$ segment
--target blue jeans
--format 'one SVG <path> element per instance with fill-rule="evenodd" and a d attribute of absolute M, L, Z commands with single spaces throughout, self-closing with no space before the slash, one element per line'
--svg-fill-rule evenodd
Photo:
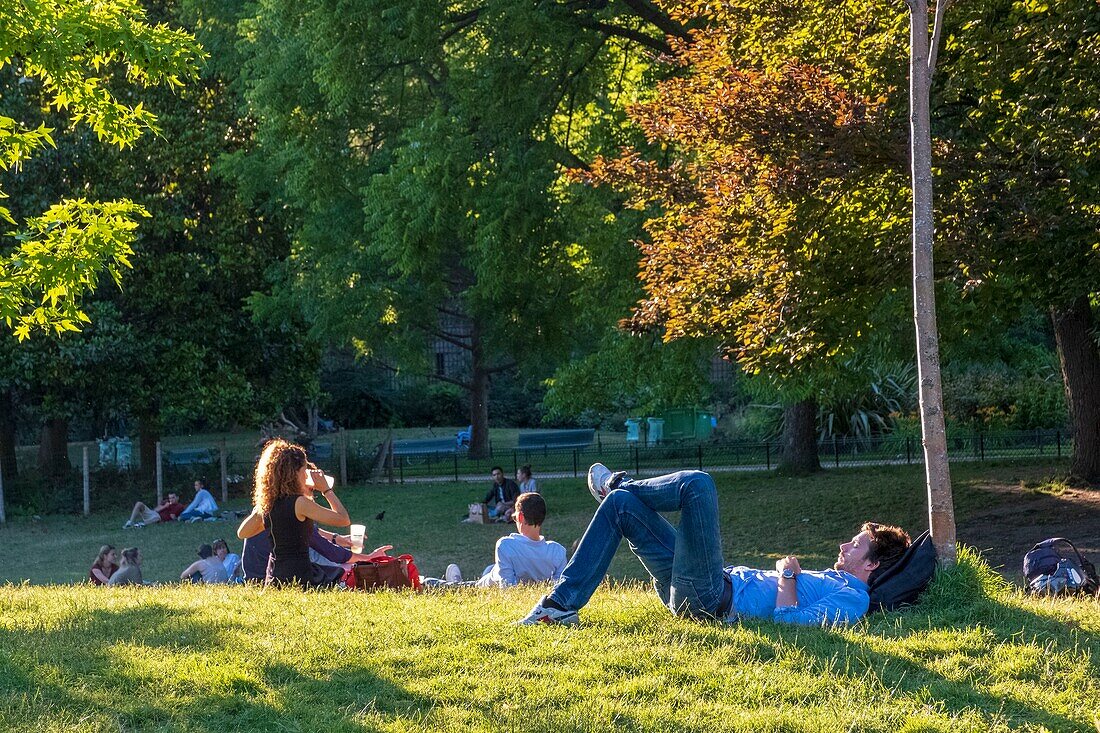
<path fill-rule="evenodd" d="M 696 471 L 683 472 L 642 480 L 624 480 L 617 489 L 608 494 L 597 510 L 576 551 L 564 570 L 561 579 L 548 597 L 566 609 L 577 610 L 586 605 L 604 576 L 623 537 L 652 577 L 655 589 L 662 601 L 674 614 L 714 619 L 729 596 L 728 583 L 723 569 L 716 488 L 709 474 Z M 681 511 L 679 527 L 674 527 L 659 512 Z"/>

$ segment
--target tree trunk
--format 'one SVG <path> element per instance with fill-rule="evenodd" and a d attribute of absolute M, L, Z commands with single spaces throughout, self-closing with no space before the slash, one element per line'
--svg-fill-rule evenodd
<path fill-rule="evenodd" d="M 42 428 L 38 454 L 38 466 L 41 473 L 45 476 L 60 476 L 68 473 L 71 469 L 68 454 L 68 420 L 61 418 L 48 419 Z"/>
<path fill-rule="evenodd" d="M 1093 332 L 1096 324 L 1088 298 L 1082 295 L 1065 308 L 1052 308 L 1052 317 L 1066 395 L 1073 426 L 1073 454 L 1071 464 L 1072 474 L 1092 483 L 1100 483 L 1100 352 Z"/>
<path fill-rule="evenodd" d="M 818 406 L 815 400 L 804 400 L 784 408 L 782 441 L 778 466 L 778 470 L 786 473 L 803 474 L 815 472 L 821 469 L 817 449 L 817 429 L 816 422 Z"/>
<path fill-rule="evenodd" d="M 0 389 L 0 472 L 5 481 L 16 478 L 18 474 L 16 451 L 16 425 L 12 389 Z"/>
<path fill-rule="evenodd" d="M 490 374 L 486 364 L 480 334 L 479 324 L 474 320 L 471 330 L 471 369 L 470 410 L 471 436 L 468 454 L 471 458 L 483 458 L 489 456 L 488 409 Z"/>
<path fill-rule="evenodd" d="M 942 389 L 935 305 L 933 259 L 933 239 L 934 235 L 932 163 L 930 125 L 930 92 L 934 58 L 933 48 L 939 38 L 930 41 L 927 0 L 910 0 L 911 22 L 910 94 L 911 152 L 913 199 L 913 289 L 921 420 L 931 534 L 941 565 L 954 565 L 956 558 L 956 533 L 942 402 Z M 937 37 L 942 20 L 937 13 Z"/>
<path fill-rule="evenodd" d="M 140 470 L 145 474 L 150 476 L 155 475 L 157 458 L 156 451 L 156 445 L 161 436 L 160 432 L 161 428 L 158 418 L 147 417 L 139 419 L 139 450 Z"/>

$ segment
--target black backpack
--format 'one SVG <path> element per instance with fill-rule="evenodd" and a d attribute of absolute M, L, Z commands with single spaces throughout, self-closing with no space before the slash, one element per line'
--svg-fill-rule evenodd
<path fill-rule="evenodd" d="M 1100 584 L 1094 565 L 1085 558 L 1067 538 L 1050 538 L 1038 543 L 1023 557 L 1023 573 L 1027 580 L 1029 591 L 1036 594 L 1053 595 L 1080 593 L 1091 594 L 1097 592 Z"/>
<path fill-rule="evenodd" d="M 914 604 L 931 581 L 935 571 L 937 558 L 936 551 L 929 532 L 925 531 L 913 541 L 902 556 L 895 564 L 873 577 L 869 586 L 870 602 L 870 611 L 883 610 L 888 611 Z"/>

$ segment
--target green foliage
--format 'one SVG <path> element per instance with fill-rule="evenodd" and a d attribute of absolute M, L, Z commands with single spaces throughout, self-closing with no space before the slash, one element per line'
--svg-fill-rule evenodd
<path fill-rule="evenodd" d="M 707 342 L 695 341 L 663 343 L 651 337 L 634 337 L 616 333 L 609 336 L 602 348 L 582 359 L 575 360 L 561 367 L 549 382 L 544 404 L 551 418 L 577 417 L 583 422 L 599 424 L 602 416 L 610 416 L 613 425 L 629 414 L 653 414 L 666 409 L 707 404 L 711 389 L 707 379 L 707 368 L 714 351 Z"/>
<path fill-rule="evenodd" d="M 64 112 L 73 124 L 86 124 L 103 142 L 121 147 L 133 144 L 145 131 L 155 131 L 156 117 L 140 103 L 122 103 L 109 87 L 116 73 L 135 85 L 179 87 L 182 79 L 193 77 L 203 53 L 191 35 L 164 26 L 147 24 L 144 11 L 134 0 L 99 2 L 21 0 L 0 7 L 0 69 L 13 64 L 20 74 L 18 84 L 41 82 L 45 105 Z M 75 330 L 87 319 L 80 306 L 80 297 L 97 289 L 98 273 L 104 270 L 117 282 L 129 264 L 137 218 L 146 215 L 143 208 L 125 199 L 103 204 L 65 199 L 38 216 L 29 217 L 15 236 L 20 243 L 15 252 L 0 258 L 0 316 L 21 340 L 35 330 L 51 329 L 57 333 Z M 30 128 L 11 117 L 0 115 L 0 169 L 16 169 L 44 147 L 56 145 L 50 128 L 41 124 Z M 0 206 L 0 219 L 17 227 L 9 209 Z"/>

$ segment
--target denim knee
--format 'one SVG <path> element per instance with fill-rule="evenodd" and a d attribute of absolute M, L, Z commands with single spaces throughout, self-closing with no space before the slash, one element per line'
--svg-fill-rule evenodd
<path fill-rule="evenodd" d="M 684 472 L 683 491 L 684 499 L 688 496 L 706 497 L 716 495 L 716 487 L 712 478 L 707 472 L 693 470 Z"/>

